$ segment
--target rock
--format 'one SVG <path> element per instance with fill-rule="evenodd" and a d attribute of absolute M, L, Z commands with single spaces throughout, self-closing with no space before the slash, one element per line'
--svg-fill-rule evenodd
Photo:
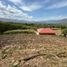
<path fill-rule="evenodd" d="M 19 63 L 19 61 L 15 61 L 17 62 L 14 62 L 13 67 L 18 67 Z"/>
<path fill-rule="evenodd" d="M 2 57 L 2 59 L 5 59 L 7 56 L 7 54 L 4 54 Z"/>

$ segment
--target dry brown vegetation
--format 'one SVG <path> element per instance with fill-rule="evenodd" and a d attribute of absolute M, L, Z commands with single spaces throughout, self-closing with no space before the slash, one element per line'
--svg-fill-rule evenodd
<path fill-rule="evenodd" d="M 11 35 L 0 35 L 0 67 L 67 67 L 67 38 L 56 36 L 39 35 L 30 34 L 15 34 Z"/>

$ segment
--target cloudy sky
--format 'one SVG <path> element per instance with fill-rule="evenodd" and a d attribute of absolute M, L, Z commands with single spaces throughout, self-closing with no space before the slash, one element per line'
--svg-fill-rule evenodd
<path fill-rule="evenodd" d="M 16 19 L 21 20 L 53 20 L 56 19 L 54 20 L 61 19 L 67 18 L 67 0 L 0 0 L 0 18 Z"/>

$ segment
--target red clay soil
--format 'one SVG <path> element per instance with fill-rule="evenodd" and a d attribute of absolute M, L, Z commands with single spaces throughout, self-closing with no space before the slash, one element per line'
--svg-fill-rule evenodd
<path fill-rule="evenodd" d="M 53 30 L 50 28 L 39 28 L 41 29 L 37 29 L 37 31 L 39 34 L 50 35 L 55 35 L 55 30 Z"/>

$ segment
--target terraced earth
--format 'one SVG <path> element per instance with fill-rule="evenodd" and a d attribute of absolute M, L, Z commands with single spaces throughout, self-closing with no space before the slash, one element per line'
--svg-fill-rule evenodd
<path fill-rule="evenodd" d="M 58 36 L 53 36 L 43 35 L 27 34 L 14 34 L 10 35 L 0 35 L 0 67 L 67 67 L 67 38 L 62 37 Z"/>

